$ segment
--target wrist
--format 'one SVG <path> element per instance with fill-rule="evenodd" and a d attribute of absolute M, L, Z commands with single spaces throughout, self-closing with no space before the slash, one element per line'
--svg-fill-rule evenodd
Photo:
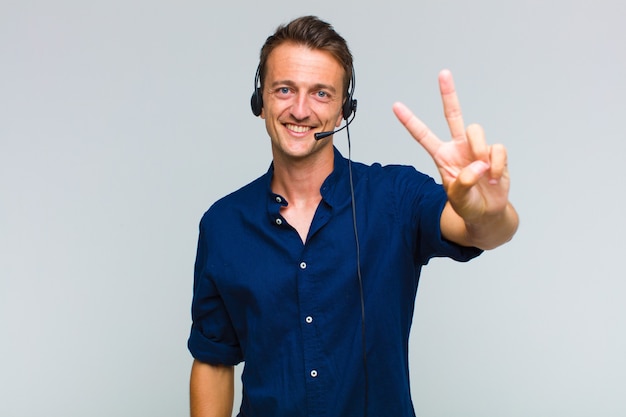
<path fill-rule="evenodd" d="M 519 220 L 517 213 L 511 203 L 507 203 L 505 209 L 497 213 L 486 214 L 473 221 L 465 221 L 466 229 L 468 238 L 473 244 L 473 245 L 482 249 L 492 249 L 509 241 L 517 231 Z"/>

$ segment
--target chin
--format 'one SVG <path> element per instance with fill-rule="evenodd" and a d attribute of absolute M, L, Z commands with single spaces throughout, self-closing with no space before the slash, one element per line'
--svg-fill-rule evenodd
<path fill-rule="evenodd" d="M 285 143 L 276 147 L 275 151 L 277 151 L 285 156 L 295 159 L 304 159 L 316 153 L 321 149 L 325 147 L 324 144 L 311 138 L 310 140 L 303 140 L 296 143 Z"/>

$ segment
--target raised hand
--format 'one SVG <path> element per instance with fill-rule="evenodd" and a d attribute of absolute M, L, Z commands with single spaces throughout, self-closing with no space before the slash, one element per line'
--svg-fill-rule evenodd
<path fill-rule="evenodd" d="M 506 221 L 514 221 L 513 233 L 517 226 L 517 216 L 508 201 L 510 182 L 507 164 L 507 152 L 503 145 L 488 145 L 482 127 L 475 124 L 465 127 L 451 72 L 443 69 L 439 75 L 439 83 L 443 104 L 444 112 L 451 135 L 451 141 L 442 141 L 402 103 L 394 103 L 393 110 L 399 120 L 432 157 L 439 171 L 451 206 L 467 225 L 494 225 L 502 221 L 501 217 L 510 214 L 514 215 Z M 479 234 L 484 235 L 485 229 Z"/>

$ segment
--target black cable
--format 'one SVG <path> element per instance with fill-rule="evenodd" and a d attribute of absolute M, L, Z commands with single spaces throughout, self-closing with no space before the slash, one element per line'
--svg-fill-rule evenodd
<path fill-rule="evenodd" d="M 369 390 L 369 383 L 367 361 L 366 330 L 365 319 L 365 309 L 363 285 L 361 270 L 360 255 L 360 248 L 357 223 L 356 218 L 356 207 L 354 187 L 352 168 L 351 147 L 350 133 L 349 130 L 348 125 L 346 125 L 346 131 L 348 143 L 348 155 L 349 175 L 351 198 L 353 225 L 356 247 L 357 273 L 359 285 L 361 308 L 361 326 L 362 340 L 363 362 L 365 388 L 364 391 L 364 417 L 367 417 Z"/>

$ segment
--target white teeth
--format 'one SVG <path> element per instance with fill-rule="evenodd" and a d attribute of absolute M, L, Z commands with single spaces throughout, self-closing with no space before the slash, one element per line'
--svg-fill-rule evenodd
<path fill-rule="evenodd" d="M 286 125 L 287 129 L 288 129 L 297 133 L 304 133 L 310 130 L 311 128 L 306 126 L 302 126 L 290 124 L 288 124 Z"/>

